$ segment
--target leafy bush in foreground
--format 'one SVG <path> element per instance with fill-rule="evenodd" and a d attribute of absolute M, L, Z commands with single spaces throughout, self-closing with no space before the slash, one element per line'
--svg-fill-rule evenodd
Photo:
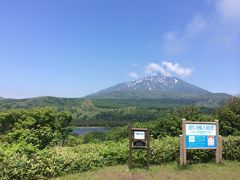
<path fill-rule="evenodd" d="M 223 143 L 223 156 L 225 159 L 232 160 L 236 160 L 240 161 L 240 136 L 228 136 L 230 137 L 225 137 Z"/>
<path fill-rule="evenodd" d="M 7 141 L 11 143 L 22 143 L 31 144 L 40 149 L 43 149 L 48 146 L 51 145 L 59 144 L 60 142 L 64 143 L 65 140 L 69 134 L 72 130 L 69 126 L 72 119 L 71 115 L 65 112 L 58 112 L 52 109 L 45 108 L 43 109 L 17 110 L 13 110 L 5 112 L 0 112 L 0 136 L 5 138 L 0 138 L 4 141 Z"/>
<path fill-rule="evenodd" d="M 220 134 L 224 136 L 232 135 L 239 136 L 240 134 L 240 97 L 233 97 L 228 103 L 228 104 L 219 108 L 218 109 L 216 113 L 216 118 L 219 119 L 220 125 Z"/>
<path fill-rule="evenodd" d="M 0 179 L 28 179 L 47 178 L 59 176 L 66 174 L 81 172 L 105 166 L 127 163 L 128 157 L 128 141 L 127 139 L 117 142 L 111 142 L 84 144 L 74 147 L 58 147 L 41 150 L 37 149 L 30 145 L 27 146 L 23 144 L 19 145 L 0 144 Z M 179 160 L 179 139 L 174 137 L 168 137 L 160 139 L 152 140 L 151 143 L 152 152 L 151 159 L 151 164 L 161 164 Z M 236 160 L 240 161 L 240 137 L 228 137 L 224 139 L 223 148 L 223 157 L 227 160 Z M 188 161 L 203 161 L 205 162 L 214 160 L 214 151 L 202 151 L 197 150 L 193 151 L 188 151 Z M 133 156 L 134 161 L 137 165 L 145 163 L 145 152 L 143 151 L 135 150 Z"/>

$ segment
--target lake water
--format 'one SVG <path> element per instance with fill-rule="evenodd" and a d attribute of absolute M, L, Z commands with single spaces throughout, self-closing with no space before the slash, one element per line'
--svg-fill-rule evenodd
<path fill-rule="evenodd" d="M 72 133 L 76 135 L 77 135 L 81 136 L 91 132 L 107 132 L 112 128 L 104 127 L 76 127 L 78 128 L 74 128 Z"/>

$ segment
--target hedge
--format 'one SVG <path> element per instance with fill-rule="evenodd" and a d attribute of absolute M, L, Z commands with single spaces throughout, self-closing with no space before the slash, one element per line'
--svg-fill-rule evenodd
<path fill-rule="evenodd" d="M 121 164 L 126 164 L 128 159 L 128 142 L 126 139 L 118 142 L 109 142 L 85 144 L 79 145 L 75 147 L 57 147 L 45 149 L 40 151 L 30 144 L 26 145 L 22 144 L 0 144 L 0 179 L 33 179 L 48 178 L 60 176 L 67 174 L 83 172 L 105 166 Z M 179 139 L 175 137 L 167 137 L 160 139 L 155 139 L 151 141 L 151 164 L 156 165 L 179 160 Z M 225 137 L 223 144 L 223 158 L 227 160 L 236 160 L 240 161 L 240 137 Z M 188 158 L 189 162 L 208 162 L 214 160 L 214 151 L 193 150 L 188 152 Z M 145 152 L 137 149 L 133 154 L 133 159 L 137 166 L 142 165 L 145 161 Z"/>

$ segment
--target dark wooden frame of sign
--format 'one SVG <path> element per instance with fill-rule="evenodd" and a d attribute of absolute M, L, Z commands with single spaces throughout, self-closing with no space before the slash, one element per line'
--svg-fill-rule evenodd
<path fill-rule="evenodd" d="M 132 169 L 133 167 L 133 162 L 132 153 L 133 149 L 143 149 L 147 151 L 147 164 L 146 169 L 149 170 L 150 164 L 150 134 L 148 129 L 144 128 L 132 128 L 132 127 L 130 124 L 128 128 L 129 134 L 129 150 L 128 165 L 129 169 Z M 144 131 L 145 133 L 145 139 L 140 141 L 142 141 L 145 142 L 145 146 L 134 146 L 134 142 L 138 141 L 140 140 L 135 140 L 134 137 L 134 132 L 136 131 Z"/>
<path fill-rule="evenodd" d="M 222 143 L 223 139 L 222 136 L 219 135 L 219 121 L 217 120 L 214 121 L 216 122 L 202 122 L 190 121 L 186 121 L 186 119 L 182 119 L 182 134 L 184 135 L 180 135 L 180 165 L 187 165 L 187 158 L 186 137 L 186 124 L 212 124 L 216 125 L 216 148 L 193 148 L 194 149 L 201 149 L 212 150 L 216 150 L 215 157 L 216 155 L 216 163 L 220 163 L 222 160 Z M 192 147 L 191 149 L 192 151 Z"/>

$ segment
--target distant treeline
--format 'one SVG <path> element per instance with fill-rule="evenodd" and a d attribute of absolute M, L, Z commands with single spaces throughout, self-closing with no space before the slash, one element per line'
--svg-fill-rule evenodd
<path fill-rule="evenodd" d="M 169 113 L 180 107 L 187 105 L 192 106 L 196 103 L 194 100 L 178 99 L 111 99 L 93 99 L 71 98 L 42 97 L 41 97 L 37 98 L 23 99 L 19 100 L 11 99 L 0 100 L 0 108 L 2 111 L 6 111 L 10 109 L 23 109 L 40 108 L 44 108 L 48 107 L 53 109 L 59 112 L 65 111 L 69 112 L 72 116 L 73 120 L 71 125 L 78 126 L 104 126 L 109 127 L 123 126 L 130 123 L 137 122 L 145 122 L 157 120 L 160 117 L 164 116 Z M 201 112 L 205 114 L 211 114 L 216 111 L 216 106 L 211 106 L 211 103 L 210 106 L 198 105 Z"/>

